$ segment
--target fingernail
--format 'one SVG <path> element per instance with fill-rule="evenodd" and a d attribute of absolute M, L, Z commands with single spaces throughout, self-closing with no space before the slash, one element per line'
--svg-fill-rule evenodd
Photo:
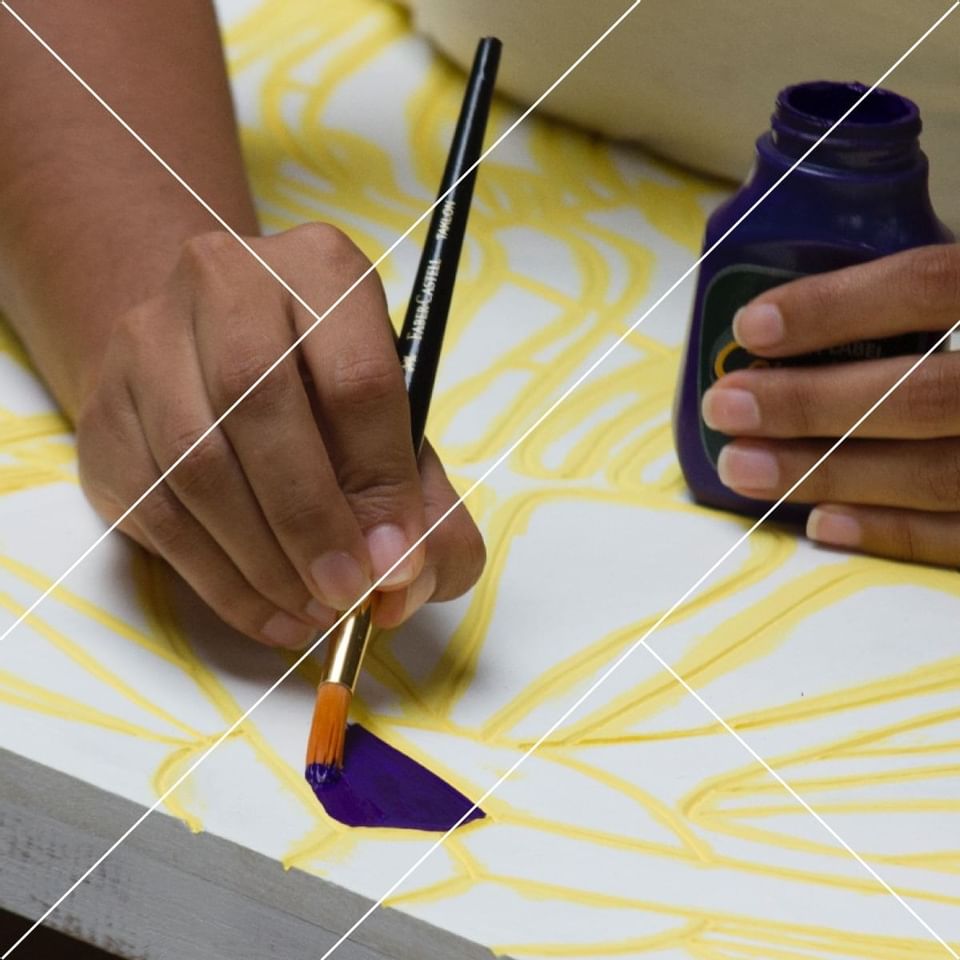
<path fill-rule="evenodd" d="M 722 483 L 729 487 L 744 490 L 770 490 L 776 487 L 779 479 L 779 468 L 775 456 L 768 451 L 754 447 L 740 447 L 729 443 L 721 450 L 718 460 L 718 473 Z"/>
<path fill-rule="evenodd" d="M 755 396 L 747 390 L 734 388 L 712 387 L 704 394 L 702 402 L 702 413 L 704 420 L 709 427 L 719 431 L 731 433 L 754 430 L 760 427 L 760 410 Z"/>
<path fill-rule="evenodd" d="M 774 347 L 783 341 L 785 334 L 784 320 L 780 310 L 777 306 L 768 303 L 745 306 L 737 311 L 733 320 L 733 333 L 737 342 L 747 349 L 758 348 L 758 349 Z"/>
<path fill-rule="evenodd" d="M 860 523 L 853 517 L 848 514 L 830 509 L 817 507 L 812 510 L 807 519 L 806 534 L 809 539 L 826 544 L 841 547 L 856 547 L 860 545 L 862 537 L 862 529 Z"/>
<path fill-rule="evenodd" d="M 381 524 L 368 532 L 366 538 L 373 568 L 374 579 L 379 579 L 410 547 L 410 542 L 406 534 L 399 526 L 392 524 Z M 415 560 L 412 554 L 392 571 L 380 585 L 384 587 L 402 585 L 410 582 L 415 574 Z"/>
<path fill-rule="evenodd" d="M 314 621 L 320 630 L 326 630 L 334 624 L 338 616 L 337 610 L 326 605 L 315 599 L 311 599 L 307 604 L 305 609 L 305 613 L 308 618 Z M 347 608 L 350 604 L 345 604 L 343 609 Z"/>
<path fill-rule="evenodd" d="M 288 648 L 296 648 L 306 646 L 316 634 L 316 629 L 307 625 L 284 612 L 276 612 L 266 623 L 260 632 L 266 641 L 273 645 Z"/>
<path fill-rule="evenodd" d="M 311 564 L 310 572 L 321 598 L 327 606 L 336 610 L 347 609 L 370 585 L 370 581 L 354 557 L 344 551 L 331 551 L 318 558 Z"/>

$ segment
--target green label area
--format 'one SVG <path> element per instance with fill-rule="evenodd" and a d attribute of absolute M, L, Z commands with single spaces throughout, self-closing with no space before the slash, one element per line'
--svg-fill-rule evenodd
<path fill-rule="evenodd" d="M 738 309 L 765 291 L 807 274 L 775 268 L 750 265 L 733 265 L 722 270 L 713 278 L 704 296 L 702 324 L 700 329 L 698 387 L 701 399 L 706 390 L 723 375 L 740 369 L 787 366 L 807 366 L 881 358 L 920 352 L 930 347 L 924 334 L 911 334 L 840 345 L 800 356 L 778 359 L 759 358 L 740 347 L 733 338 L 732 327 L 733 316 Z M 700 433 L 705 452 L 715 467 L 721 449 L 730 438 L 708 428 L 700 416 Z"/>
<path fill-rule="evenodd" d="M 722 270 L 714 277 L 705 293 L 699 347 L 699 398 L 723 374 L 742 369 L 779 364 L 783 361 L 768 361 L 753 355 L 739 346 L 733 338 L 732 321 L 737 310 L 765 291 L 803 275 L 798 273 L 779 269 L 747 265 L 733 265 Z M 701 438 L 708 458 L 715 466 L 720 450 L 728 440 L 726 436 L 708 428 L 700 417 Z"/>

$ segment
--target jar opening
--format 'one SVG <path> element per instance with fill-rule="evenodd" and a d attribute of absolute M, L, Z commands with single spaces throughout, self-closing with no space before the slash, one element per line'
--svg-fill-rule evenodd
<path fill-rule="evenodd" d="M 808 164 L 827 169 L 873 171 L 879 173 L 909 168 L 920 159 L 919 136 L 922 126 L 919 110 L 914 102 L 889 90 L 877 89 L 866 95 L 869 88 L 860 83 L 818 81 L 787 87 L 778 95 L 770 135 L 774 146 L 785 156 L 796 159 L 816 148 Z"/>
<path fill-rule="evenodd" d="M 840 119 L 869 88 L 859 83 L 811 83 L 788 88 L 784 93 L 785 105 L 813 119 L 824 121 L 828 125 Z M 911 103 L 904 98 L 885 90 L 874 90 L 846 119 L 845 123 L 872 125 L 889 124 L 911 119 L 915 112 Z"/>

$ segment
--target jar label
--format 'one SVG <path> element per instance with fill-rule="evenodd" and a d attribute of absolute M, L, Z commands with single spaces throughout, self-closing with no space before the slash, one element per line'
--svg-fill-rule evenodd
<path fill-rule="evenodd" d="M 705 391 L 723 375 L 741 369 L 780 366 L 807 366 L 887 357 L 922 352 L 933 344 L 928 334 L 909 334 L 836 346 L 801 356 L 775 359 L 760 358 L 750 353 L 737 344 L 732 333 L 733 316 L 739 308 L 767 290 L 807 274 L 771 267 L 751 265 L 733 265 L 718 272 L 707 288 L 704 297 L 699 349 L 698 394 L 701 398 Z M 701 439 L 708 458 L 715 466 L 721 449 L 730 438 L 707 427 L 700 416 Z"/>

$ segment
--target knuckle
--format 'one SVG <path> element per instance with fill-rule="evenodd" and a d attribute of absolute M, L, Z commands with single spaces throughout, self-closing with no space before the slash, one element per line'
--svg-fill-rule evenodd
<path fill-rule="evenodd" d="M 166 462 L 163 469 L 167 469 L 180 458 L 186 456 L 180 467 L 195 459 L 198 463 L 206 460 L 211 457 L 209 441 L 210 437 L 205 437 L 206 428 L 185 428 L 178 424 L 170 427 L 168 439 L 165 444 Z"/>
<path fill-rule="evenodd" d="M 921 311 L 938 312 L 948 305 L 953 306 L 960 301 L 960 257 L 953 245 L 938 245 L 926 248 L 913 254 L 910 272 L 911 297 Z"/>
<path fill-rule="evenodd" d="M 290 236 L 309 247 L 321 256 L 326 263 L 337 263 L 347 265 L 369 265 L 368 259 L 346 233 L 331 224 L 323 222 L 311 222 L 297 227 L 290 231 Z"/>
<path fill-rule="evenodd" d="M 159 344 L 179 325 L 181 319 L 176 309 L 171 307 L 170 301 L 157 297 L 138 304 L 123 313 L 112 327 L 101 369 L 101 382 L 105 384 L 109 381 L 125 381 L 132 393 L 138 393 L 134 386 L 150 382 L 156 378 Z"/>
<path fill-rule="evenodd" d="M 960 370 L 953 369 L 951 364 L 939 362 L 942 358 L 934 357 L 907 379 L 904 385 L 904 402 L 908 416 L 914 425 L 943 428 L 946 423 L 957 423 L 960 418 Z"/>
<path fill-rule="evenodd" d="M 282 288 L 264 271 L 258 268 L 248 251 L 231 234 L 212 231 L 189 238 L 182 247 L 178 269 L 191 301 L 213 307 L 220 319 L 235 318 L 251 312 L 253 301 L 264 312 L 277 309 L 282 302 Z M 222 324 L 225 335 L 238 324 L 231 322 Z"/>
<path fill-rule="evenodd" d="M 221 443 L 215 433 L 205 437 L 203 429 L 176 434 L 167 447 L 167 469 L 176 464 L 168 478 L 168 482 L 180 495 L 196 500 L 219 496 L 222 492 L 223 469 L 225 462 Z"/>
<path fill-rule="evenodd" d="M 840 491 L 842 478 L 840 465 L 836 456 L 829 456 L 819 464 L 809 477 L 805 480 L 797 492 L 803 500 L 814 500 L 835 499 Z M 795 464 L 796 478 L 803 475 L 816 460 L 819 455 L 818 452 L 804 450 L 803 455 Z M 794 477 L 787 477 L 787 483 L 791 484 L 796 481 Z"/>
<path fill-rule="evenodd" d="M 161 485 L 149 495 L 137 509 L 138 518 L 149 538 L 159 552 L 166 556 L 179 554 L 185 546 L 185 538 L 188 534 L 188 529 L 184 521 L 183 511 L 176 499 L 168 490 Z"/>
<path fill-rule="evenodd" d="M 889 533 L 891 542 L 897 557 L 910 562 L 916 562 L 921 560 L 921 547 L 917 540 L 910 514 L 897 512 L 890 517 L 890 528 Z"/>
<path fill-rule="evenodd" d="M 226 349 L 220 357 L 210 387 L 212 400 L 219 413 L 232 404 L 255 384 L 268 368 L 268 364 L 258 351 L 245 345 L 236 345 Z M 252 393 L 248 400 L 260 392 L 274 378 L 267 376 Z M 271 395 L 272 387 L 267 387 L 266 391 L 258 398 L 260 403 L 266 402 Z"/>
<path fill-rule="evenodd" d="M 415 510 L 421 511 L 419 481 L 415 471 L 415 464 L 411 457 L 409 471 L 405 470 L 401 459 L 384 454 L 376 464 L 357 458 L 339 465 L 337 474 L 340 487 L 354 508 L 365 521 L 411 513 Z"/>
<path fill-rule="evenodd" d="M 808 436 L 815 435 L 816 429 L 814 406 L 815 402 L 810 389 L 810 382 L 807 377 L 792 375 L 792 371 L 780 379 L 780 389 L 775 392 L 777 411 L 782 414 L 790 433 L 795 436 Z"/>
<path fill-rule="evenodd" d="M 286 362 L 263 377 L 264 371 L 270 368 L 264 361 L 253 358 L 238 364 L 238 369 L 227 375 L 231 383 L 223 385 L 224 395 L 238 398 L 256 382 L 255 387 L 244 400 L 242 409 L 247 415 L 251 414 L 274 423 L 278 422 L 288 407 L 295 389 L 302 389 L 298 376 L 294 377 L 290 364 Z"/>
<path fill-rule="evenodd" d="M 304 531 L 318 532 L 321 537 L 331 528 L 331 511 L 321 493 L 314 489 L 293 488 L 286 491 L 284 496 L 278 498 L 269 511 L 270 526 L 282 541 L 286 541 L 304 533 Z"/>
<path fill-rule="evenodd" d="M 343 471 L 340 476 L 340 485 L 362 527 L 366 527 L 386 519 L 415 514 L 422 511 L 414 478 L 385 473 L 381 469 L 374 477 L 368 465 L 358 464 L 356 468 Z"/>
<path fill-rule="evenodd" d="M 237 241 L 229 234 L 223 231 L 209 231 L 189 237 L 183 244 L 181 254 L 187 265 L 205 271 L 211 268 L 219 267 L 235 258 L 238 247 Z"/>
<path fill-rule="evenodd" d="M 838 298 L 842 295 L 841 286 L 845 278 L 834 272 L 810 276 L 792 282 L 789 292 L 793 295 L 793 302 L 783 310 L 786 314 L 791 305 L 794 309 L 789 311 L 796 317 L 799 312 L 801 321 L 809 319 L 835 315 Z M 797 331 L 791 329 L 791 334 L 796 333 L 811 335 L 817 330 L 817 326 L 802 323 L 803 330 Z"/>
<path fill-rule="evenodd" d="M 271 366 L 290 344 L 289 337 L 276 336 L 258 328 L 256 324 L 243 320 L 239 322 L 221 322 L 216 331 L 216 351 L 210 358 L 205 376 L 211 398 L 221 410 L 257 384 L 249 399 L 264 390 L 263 398 L 276 387 L 278 379 L 284 375 L 288 377 L 296 362 L 292 355 L 271 370 Z M 222 316 L 226 319 L 235 313 L 240 314 L 249 307 L 249 301 L 245 308 L 226 302 Z M 271 309 L 271 303 L 261 301 L 265 314 Z M 230 296 L 235 297 L 239 295 L 235 290 Z"/>
<path fill-rule="evenodd" d="M 836 316 L 837 302 L 842 296 L 842 287 L 845 278 L 840 270 L 827 273 L 816 274 L 791 281 L 756 298 L 753 303 L 770 303 L 779 307 L 784 317 L 789 341 L 793 346 L 806 347 L 822 335 L 822 326 L 819 322 L 820 318 Z"/>
<path fill-rule="evenodd" d="M 401 368 L 395 357 L 374 355 L 342 354 L 335 356 L 331 374 L 331 390 L 335 402 L 345 407 L 367 409 L 393 404 L 400 405 L 406 403 Z"/>
<path fill-rule="evenodd" d="M 930 506 L 935 509 L 956 508 L 960 503 L 960 448 L 951 442 L 935 459 L 937 464 L 932 467 L 928 458 L 918 458 L 914 473 L 914 481 L 918 489 L 925 492 Z"/>
<path fill-rule="evenodd" d="M 119 345 L 126 355 L 140 356 L 146 338 L 145 336 L 156 323 L 156 317 L 154 311 L 146 304 L 139 304 L 123 314 L 116 323 L 111 334 L 111 346 Z"/>

